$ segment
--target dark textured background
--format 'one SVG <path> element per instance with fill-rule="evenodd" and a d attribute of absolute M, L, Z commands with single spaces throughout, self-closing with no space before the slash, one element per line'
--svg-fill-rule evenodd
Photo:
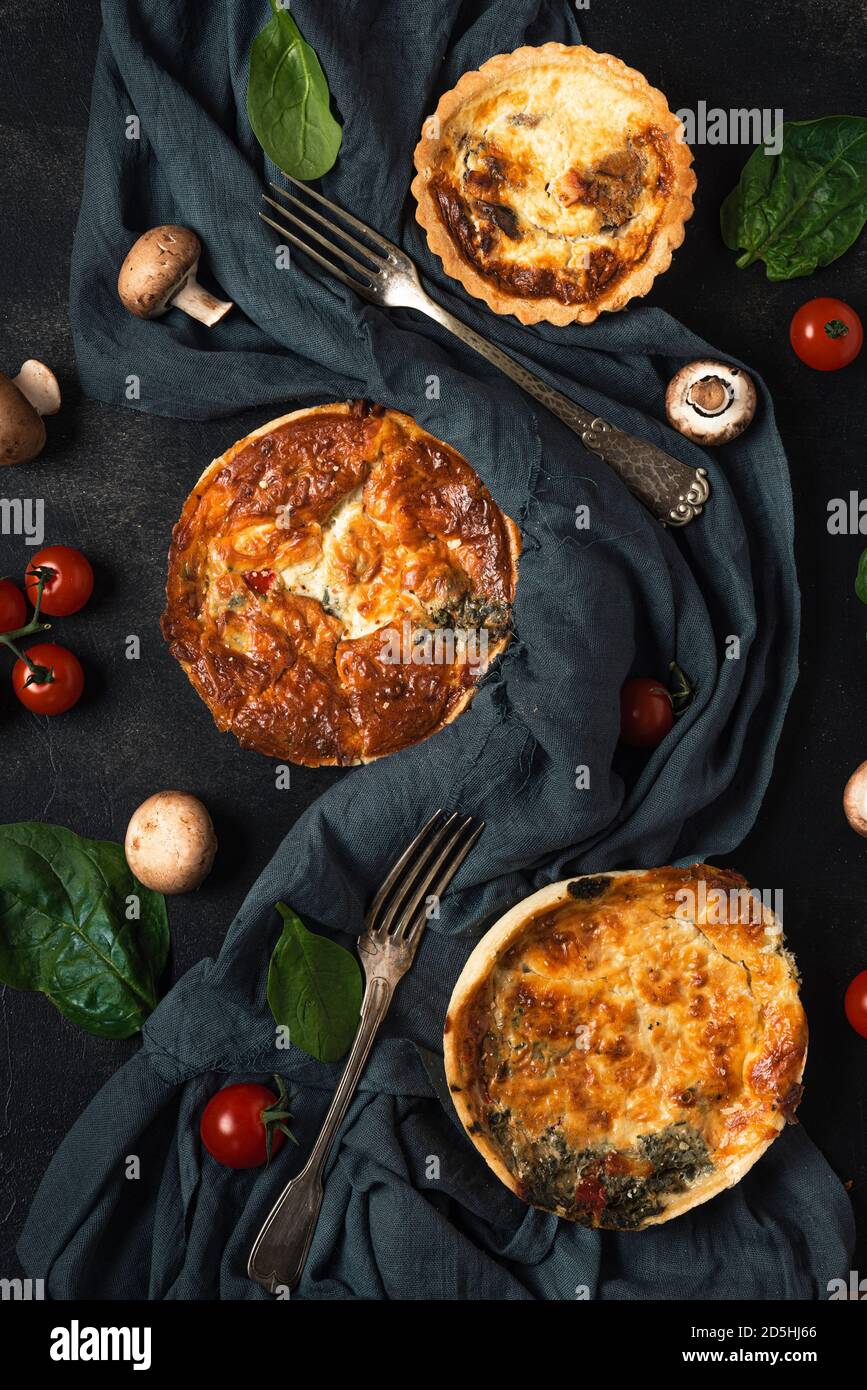
<path fill-rule="evenodd" d="M 77 387 L 67 312 L 68 262 L 80 191 L 90 83 L 99 29 L 97 0 L 0 0 L 0 369 L 12 375 L 27 355 L 50 362 L 62 380 L 65 407 L 49 425 L 49 445 L 39 461 L 2 475 L 2 495 L 46 498 L 46 540 L 79 545 L 97 570 L 97 596 L 81 614 L 58 622 L 53 635 L 74 648 L 86 666 L 89 690 L 77 710 L 57 720 L 36 719 L 17 705 L 4 675 L 0 680 L 0 821 L 46 818 L 95 837 L 122 839 L 130 812 L 150 792 L 173 784 L 200 794 L 213 813 L 222 847 L 213 873 L 200 893 L 170 903 L 173 979 L 203 955 L 213 954 L 245 892 L 300 811 L 341 773 L 294 769 L 290 791 L 275 790 L 272 764 L 221 736 L 164 647 L 158 630 L 166 549 L 183 499 L 205 463 L 265 416 L 261 411 L 207 425 L 162 420 L 84 400 Z M 841 792 L 848 774 L 867 754 L 867 616 L 851 587 L 862 540 L 826 534 L 827 501 L 859 487 L 865 476 L 867 354 L 837 376 L 809 372 L 790 352 L 787 329 L 793 309 L 814 294 L 839 294 L 867 317 L 867 235 L 844 259 L 808 280 L 772 286 L 759 266 L 739 273 L 719 238 L 717 214 L 749 151 L 702 146 L 695 151 L 700 193 L 685 244 L 650 297 L 720 348 L 753 363 L 771 386 L 792 469 L 804 610 L 802 672 L 759 823 L 731 861 L 759 887 L 784 889 L 787 932 L 799 958 L 813 1037 L 802 1119 L 850 1190 L 861 1224 L 861 1268 L 867 1267 L 867 1043 L 850 1031 L 841 1009 L 845 985 L 867 962 L 867 844 L 850 831 L 841 813 Z M 792 120 L 863 109 L 867 10 L 863 0 L 779 0 L 776 4 L 685 0 L 595 0 L 579 16 L 587 42 L 638 67 L 679 107 L 781 107 Z M 49 1155 L 94 1093 L 137 1045 L 94 1040 L 64 1021 L 45 999 L 0 988 L 0 1277 L 15 1273 L 14 1244 Z M 29 557 L 22 540 L 0 536 L 0 573 L 18 575 Z M 125 660 L 125 638 L 140 635 L 141 661 Z"/>

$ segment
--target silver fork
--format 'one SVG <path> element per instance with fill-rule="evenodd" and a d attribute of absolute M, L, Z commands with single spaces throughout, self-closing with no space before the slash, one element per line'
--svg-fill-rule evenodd
<path fill-rule="evenodd" d="M 572 429 L 587 448 L 603 458 L 661 522 L 681 526 L 700 514 L 710 494 L 706 468 L 691 469 L 661 449 L 618 428 L 567 398 L 436 303 L 422 287 L 415 265 L 405 252 L 307 185 L 286 174 L 289 181 L 329 212 L 327 217 L 276 183 L 269 184 L 289 207 L 263 194 L 264 199 L 282 220 L 278 222 L 260 211 L 260 217 L 282 236 L 360 296 L 380 306 L 414 308 L 436 321 L 491 362 Z M 312 246 L 311 239 L 356 273 L 352 276 Z M 374 244 L 364 244 L 337 222 L 338 217 Z M 339 245 L 333 238 L 340 237 L 356 254 Z M 330 238 L 315 228 L 324 227 Z M 296 226 L 307 240 L 292 230 Z M 304 213 L 305 221 L 292 208 Z"/>
<path fill-rule="evenodd" d="M 481 834 L 485 823 L 454 813 L 447 818 L 438 810 L 396 861 L 373 900 L 365 918 L 365 930 L 357 943 L 366 979 L 359 1025 L 350 1054 L 317 1140 L 303 1170 L 287 1184 L 267 1218 L 253 1246 L 248 1263 L 248 1276 L 272 1293 L 281 1288 L 293 1289 L 299 1280 L 311 1244 L 323 1196 L 323 1174 L 327 1158 L 398 982 L 411 966 L 425 926 L 427 897 L 441 896 Z"/>

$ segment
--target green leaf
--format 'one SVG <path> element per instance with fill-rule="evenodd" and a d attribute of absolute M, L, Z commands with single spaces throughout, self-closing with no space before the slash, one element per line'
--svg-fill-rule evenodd
<path fill-rule="evenodd" d="M 273 17 L 254 40 L 251 48 L 247 95 L 247 109 L 251 126 L 260 144 L 277 167 L 300 180 L 317 179 L 333 166 L 341 144 L 342 128 L 331 114 L 329 88 L 317 55 L 303 38 L 288 10 L 281 7 L 277 0 L 270 0 Z"/>
<path fill-rule="evenodd" d="M 122 848 L 117 844 L 86 839 L 63 827 L 27 822 L 0 826 L 0 981 L 17 988 L 43 992 L 68 1019 L 98 1037 L 125 1038 L 138 1031 L 158 1000 L 157 985 L 168 955 L 169 933 L 164 897 L 141 885 L 129 869 Z M 139 917 L 127 919 L 128 897 L 138 898 Z"/>
<path fill-rule="evenodd" d="M 361 971 L 355 957 L 335 942 L 309 931 L 297 915 L 281 902 L 275 905 L 284 922 L 283 931 L 271 957 L 267 989 L 268 1002 L 276 1022 L 289 1030 L 290 1040 L 311 1056 L 326 1063 L 338 1060 L 350 1047 L 358 1026 L 362 993 Z"/>
<path fill-rule="evenodd" d="M 863 603 L 867 604 L 867 548 L 860 555 L 855 585 L 855 591 L 857 596 Z"/>
<path fill-rule="evenodd" d="M 840 257 L 857 240 L 867 219 L 867 116 L 831 116 L 812 121 L 784 123 L 782 148 L 778 155 L 767 155 L 763 147 L 755 149 L 743 170 L 739 183 L 722 205 L 720 217 L 723 240 L 730 249 L 743 251 L 736 263 L 741 268 L 763 259 L 769 280 L 782 281 L 810 274 Z"/>

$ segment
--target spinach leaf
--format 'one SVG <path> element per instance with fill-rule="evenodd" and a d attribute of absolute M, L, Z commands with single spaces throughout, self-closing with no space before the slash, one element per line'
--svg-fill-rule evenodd
<path fill-rule="evenodd" d="M 138 1031 L 157 1002 L 157 983 L 168 956 L 169 934 L 164 897 L 140 884 L 130 871 L 120 844 L 86 839 L 63 827 L 29 822 L 0 826 L 0 981 L 14 987 L 43 992 L 67 1018 L 94 1035 L 124 1039 Z M 138 902 L 138 918 L 127 919 L 128 900 L 134 896 Z"/>
<path fill-rule="evenodd" d="M 807 275 L 837 259 L 856 241 L 867 219 L 867 116 L 833 116 L 806 122 L 785 122 L 781 152 L 773 156 L 757 147 L 746 164 L 738 184 L 721 206 L 722 239 L 733 250 L 743 249 L 736 263 L 741 268 L 763 259 L 770 281 L 782 281 Z"/>
<path fill-rule="evenodd" d="M 277 167 L 300 180 L 315 180 L 333 166 L 341 143 L 342 128 L 331 114 L 329 88 L 317 55 L 304 40 L 293 18 L 278 0 L 270 0 L 273 17 L 255 39 L 251 47 L 247 96 L 248 118 L 258 141 Z"/>
<path fill-rule="evenodd" d="M 267 988 L 268 1004 L 277 1023 L 288 1028 L 291 1041 L 315 1059 L 326 1062 L 336 1061 L 348 1050 L 358 1026 L 362 993 L 361 971 L 355 957 L 335 942 L 309 931 L 295 913 L 283 903 L 277 903 L 276 907 L 284 922 L 283 930 L 271 957 Z"/>
<path fill-rule="evenodd" d="M 855 584 L 855 591 L 857 596 L 863 603 L 867 604 L 867 549 L 864 549 L 859 558 L 858 566 Z"/>

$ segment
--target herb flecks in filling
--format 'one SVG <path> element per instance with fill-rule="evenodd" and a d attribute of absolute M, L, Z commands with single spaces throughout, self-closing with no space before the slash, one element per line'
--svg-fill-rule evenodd
<path fill-rule="evenodd" d="M 686 1123 L 676 1123 L 656 1133 L 639 1136 L 635 1146 L 623 1151 L 601 1145 L 574 1152 L 569 1148 L 560 1129 L 551 1125 L 537 1141 L 512 1148 L 514 1171 L 528 1203 L 561 1212 L 580 1224 L 632 1231 L 664 1210 L 664 1196 L 685 1192 L 713 1167 L 703 1135 Z M 490 1130 L 498 1143 L 503 1145 L 505 1121 L 501 1115 Z"/>
<path fill-rule="evenodd" d="M 461 1118 L 481 1128 L 477 1146 L 494 1169 L 527 1201 L 587 1226 L 631 1231 L 675 1215 L 735 1181 L 773 1140 L 798 1101 L 807 1037 L 793 966 L 779 945 L 779 927 L 764 917 L 754 922 L 736 914 L 716 923 L 696 898 L 704 890 L 750 891 L 738 874 L 705 865 L 587 876 L 562 883 L 522 917 L 503 919 L 501 936 L 479 966 L 472 962 L 457 989 L 445 1045 L 447 1076 L 462 1087 Z"/>
<path fill-rule="evenodd" d="M 600 897 L 610 888 L 612 881 L 608 876 L 595 876 L 593 877 L 583 877 L 570 882 L 568 886 L 568 892 L 570 896 L 579 901 L 588 901 Z"/>
<path fill-rule="evenodd" d="M 438 607 L 429 611 L 429 617 L 435 628 L 470 631 L 484 629 L 497 634 L 503 632 L 508 628 L 510 620 L 510 611 L 507 605 L 476 595 L 464 595 L 450 605 Z"/>

